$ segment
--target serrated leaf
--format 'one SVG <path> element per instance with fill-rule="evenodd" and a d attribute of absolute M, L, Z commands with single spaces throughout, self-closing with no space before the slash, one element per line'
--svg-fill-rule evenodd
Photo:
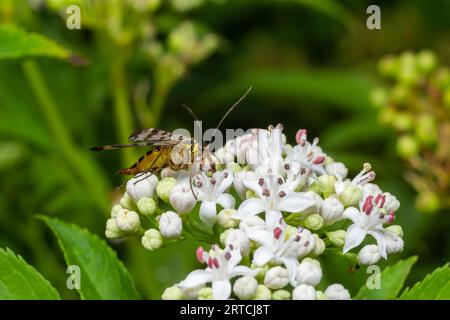
<path fill-rule="evenodd" d="M 0 249 L 0 300 L 59 300 L 60 298 L 58 293 L 52 285 L 37 271 L 31 266 L 21 257 L 14 254 L 14 252 L 9 249 Z"/>
<path fill-rule="evenodd" d="M 391 266 L 386 267 L 381 273 L 381 289 L 369 289 L 366 284 L 361 287 L 356 297 L 354 298 L 358 299 L 383 300 L 395 299 L 399 293 L 403 286 L 404 282 L 412 267 L 417 260 L 417 256 L 413 256 L 405 260 L 400 260 L 395 264 Z"/>
<path fill-rule="evenodd" d="M 62 59 L 68 59 L 70 56 L 70 51 L 65 48 L 54 41 L 42 35 L 35 33 L 31 33 L 12 25 L 2 24 L 4 25 L 0 25 L 0 59 L 11 59 L 35 56 L 44 56 Z"/>
<path fill-rule="evenodd" d="M 82 299 L 91 300 L 130 300 L 141 299 L 135 288 L 132 278 L 122 263 L 117 257 L 116 253 L 101 239 L 85 230 L 73 225 L 66 223 L 54 218 L 40 217 L 47 224 L 57 237 L 59 245 L 63 252 L 67 265 L 77 265 L 80 269 L 80 289 L 78 289 Z"/>
<path fill-rule="evenodd" d="M 435 270 L 430 274 L 427 275 L 422 281 L 418 282 L 410 289 L 408 288 L 400 297 L 400 299 L 405 300 L 450 300 L 450 270 L 449 263 L 448 263 L 442 267 Z"/>

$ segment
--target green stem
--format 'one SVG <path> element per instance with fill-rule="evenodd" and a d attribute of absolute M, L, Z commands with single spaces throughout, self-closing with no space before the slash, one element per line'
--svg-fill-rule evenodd
<path fill-rule="evenodd" d="M 115 124 L 117 132 L 118 140 L 121 143 L 126 143 L 128 137 L 133 131 L 133 122 L 131 112 L 131 110 L 128 99 L 128 94 L 126 76 L 124 68 L 124 57 L 120 57 L 111 61 L 110 69 L 111 83 L 113 91 L 114 107 Z M 130 166 L 137 158 L 133 149 L 125 148 L 121 154 L 122 160 L 122 165 L 126 167 Z"/>
<path fill-rule="evenodd" d="M 83 152 L 76 147 L 64 123 L 63 118 L 60 114 L 43 78 L 38 66 L 34 61 L 29 60 L 22 63 L 22 68 L 26 78 L 32 90 L 38 101 L 38 105 L 47 121 L 51 134 L 54 139 L 56 144 L 65 160 L 74 171 L 82 180 L 86 185 L 89 191 L 95 201 L 103 211 L 107 209 L 106 198 L 106 181 L 100 173 L 101 172 L 88 158 L 84 156 Z"/>

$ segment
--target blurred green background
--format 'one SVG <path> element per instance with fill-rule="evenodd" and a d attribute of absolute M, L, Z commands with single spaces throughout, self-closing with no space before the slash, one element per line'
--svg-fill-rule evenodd
<path fill-rule="evenodd" d="M 182 103 L 192 107 L 206 128 L 215 126 L 228 107 L 252 85 L 252 92 L 224 123 L 222 128 L 239 128 L 264 127 L 281 122 L 291 143 L 297 128 L 307 128 L 310 136 L 318 136 L 326 153 L 349 166 L 351 177 L 360 170 L 363 162 L 372 163 L 381 187 L 397 196 L 401 202 L 397 223 L 404 227 L 405 251 L 388 261 L 417 254 L 419 259 L 407 281 L 407 286 L 450 259 L 450 212 L 423 214 L 414 207 L 415 192 L 403 177 L 405 165 L 395 152 L 395 133 L 378 122 L 378 111 L 370 105 L 369 92 L 383 81 L 377 75 L 377 62 L 384 54 L 397 54 L 405 50 L 431 49 L 445 66 L 450 60 L 450 1 L 442 0 L 375 1 L 381 8 L 381 30 L 368 30 L 366 9 L 373 1 L 251 0 L 135 0 L 75 0 L 1 0 L 0 5 L 0 21 L 49 37 L 75 54 L 68 59 L 58 60 L 47 58 L 0 60 L 0 244 L 21 255 L 55 285 L 63 298 L 76 299 L 78 294 L 66 288 L 66 267 L 53 236 L 34 215 L 44 214 L 83 226 L 104 239 L 104 226 L 112 203 L 118 199 L 117 187 L 123 182 L 113 173 L 119 168 L 129 165 L 142 150 L 93 154 L 87 148 L 100 144 L 123 142 L 132 130 L 153 125 L 168 130 L 182 127 L 192 129 L 192 118 L 182 107 Z M 180 280 L 197 265 L 194 258 L 195 243 L 179 243 L 159 252 L 148 252 L 135 240 L 110 242 L 128 268 L 144 298 L 159 299 L 164 288 Z M 329 256 L 324 266 L 327 282 L 342 282 L 354 295 L 367 276 L 364 270 L 353 273 L 347 272 L 348 262 Z M 81 5 L 81 30 L 69 30 L 66 26 L 66 7 L 71 4 Z"/>

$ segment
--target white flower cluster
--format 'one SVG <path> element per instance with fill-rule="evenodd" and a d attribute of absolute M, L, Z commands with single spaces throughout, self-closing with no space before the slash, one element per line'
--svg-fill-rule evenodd
<path fill-rule="evenodd" d="M 403 249 L 402 230 L 398 225 L 384 226 L 392 223 L 400 203 L 394 196 L 372 183 L 376 175 L 368 163 L 354 179 L 347 179 L 348 170 L 343 163 L 336 162 L 324 153 L 318 145 L 318 138 L 309 143 L 305 129 L 297 131 L 295 146 L 287 144 L 280 125 L 266 129 L 257 129 L 230 141 L 214 154 L 220 163 L 214 171 L 201 171 L 189 180 L 189 172 L 163 171 L 160 178 L 150 173 L 138 176 L 128 181 L 126 191 L 119 204 L 114 206 L 106 227 L 106 237 L 119 238 L 131 235 L 141 235 L 143 247 L 149 250 L 159 249 L 169 242 L 184 238 L 192 238 L 213 244 L 208 252 L 201 247 L 196 252 L 198 262 L 206 264 L 206 268 L 193 271 L 182 281 L 164 292 L 163 299 L 290 299 L 299 300 L 322 299 L 350 299 L 350 293 L 340 284 L 332 284 L 322 291 L 318 290 L 322 277 L 322 269 L 318 259 L 326 248 L 340 250 L 361 265 L 369 265 Z M 361 247 L 358 254 L 348 252 L 356 247 Z M 376 245 L 370 243 L 367 234 L 375 239 Z M 220 245 L 213 242 L 220 237 Z"/>

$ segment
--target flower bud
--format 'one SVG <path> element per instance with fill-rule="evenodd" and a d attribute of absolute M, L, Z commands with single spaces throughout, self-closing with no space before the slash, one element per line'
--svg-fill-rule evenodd
<path fill-rule="evenodd" d="M 381 108 L 385 106 L 388 100 L 388 94 L 384 88 L 374 88 L 370 93 L 370 100 L 372 104 L 373 105 L 378 108 Z"/>
<path fill-rule="evenodd" d="M 144 248 L 148 250 L 153 251 L 159 249 L 163 246 L 163 239 L 160 232 L 156 229 L 150 229 L 145 232 L 145 233 L 141 240 L 141 242 Z"/>
<path fill-rule="evenodd" d="M 416 64 L 416 60 L 414 54 L 411 52 L 404 52 L 399 56 L 399 60 L 400 66 L 397 74 L 397 78 L 402 82 L 406 84 L 412 84 L 416 83 L 419 78 L 419 74 L 417 71 Z"/>
<path fill-rule="evenodd" d="M 385 228 L 385 231 L 387 231 L 395 234 L 401 237 L 403 237 L 403 231 L 401 226 L 399 225 L 392 225 L 390 226 Z"/>
<path fill-rule="evenodd" d="M 415 134 L 419 141 L 427 145 L 432 145 L 438 140 L 438 136 L 436 120 L 432 115 L 426 114 L 421 114 L 417 119 L 415 129 Z"/>
<path fill-rule="evenodd" d="M 439 210 L 440 206 L 440 200 L 438 196 L 432 191 L 423 191 L 421 192 L 420 192 L 416 199 L 415 203 L 418 209 L 421 211 L 425 213 L 434 213 Z"/>
<path fill-rule="evenodd" d="M 146 174 L 139 175 L 131 179 L 127 182 L 126 189 L 128 195 L 136 202 L 143 197 L 152 197 L 157 184 L 158 180 L 157 176 L 151 173 L 144 173 Z"/>
<path fill-rule="evenodd" d="M 400 131 L 406 131 L 412 128 L 413 126 L 413 119 L 411 115 L 409 113 L 405 112 L 398 112 L 394 114 L 394 118 L 392 120 L 392 124 L 395 128 L 396 129 Z"/>
<path fill-rule="evenodd" d="M 129 195 L 128 193 L 124 193 L 124 194 L 120 200 L 120 205 L 123 209 L 136 210 L 137 210 L 137 207 L 134 201 Z M 115 212 L 116 216 L 119 211 Z"/>
<path fill-rule="evenodd" d="M 317 182 L 318 181 L 319 188 L 324 197 L 325 198 L 334 193 L 334 186 L 336 182 L 336 178 L 334 176 L 330 175 L 322 175 L 318 178 Z"/>
<path fill-rule="evenodd" d="M 152 198 L 144 197 L 140 199 L 139 199 L 137 203 L 137 207 L 140 213 L 147 216 L 150 216 L 154 214 L 156 210 L 156 203 L 154 199 Z"/>
<path fill-rule="evenodd" d="M 161 235 L 166 238 L 174 238 L 179 237 L 182 231 L 182 221 L 178 214 L 172 211 L 169 211 L 164 213 L 160 216 L 159 223 L 159 227 Z"/>
<path fill-rule="evenodd" d="M 182 289 L 185 296 L 187 300 L 193 300 L 198 299 L 199 293 L 202 288 L 205 288 L 205 284 L 201 284 L 193 287 L 185 288 Z"/>
<path fill-rule="evenodd" d="M 244 231 L 243 231 L 239 229 L 228 229 L 226 233 L 225 241 L 224 242 L 225 246 L 229 246 L 231 245 L 235 248 L 239 248 L 242 256 L 246 256 L 249 254 L 250 248 L 250 240 Z"/>
<path fill-rule="evenodd" d="M 106 225 L 105 236 L 108 238 L 112 239 L 119 238 L 123 236 L 124 236 L 124 232 L 117 227 L 116 219 L 112 218 L 111 218 L 107 220 Z"/>
<path fill-rule="evenodd" d="M 390 56 L 386 56 L 381 59 L 380 60 L 378 64 L 378 69 L 381 74 L 387 76 L 393 76 L 397 73 L 398 67 L 398 60 L 395 56 L 389 55 Z"/>
<path fill-rule="evenodd" d="M 239 220 L 233 218 L 235 217 L 236 211 L 235 209 L 223 209 L 218 213 L 217 218 L 217 223 L 221 226 L 226 229 L 230 228 L 234 228 L 238 226 L 239 224 Z"/>
<path fill-rule="evenodd" d="M 258 287 L 258 283 L 254 277 L 249 276 L 245 276 L 236 280 L 233 287 L 233 291 L 239 299 L 243 300 L 247 300 L 252 299 L 256 296 L 257 289 Z"/>
<path fill-rule="evenodd" d="M 341 219 L 343 214 L 344 208 L 343 204 L 335 197 L 334 196 L 330 196 L 323 201 L 321 208 L 320 213 L 323 218 L 324 222 L 325 225 L 329 225 Z"/>
<path fill-rule="evenodd" d="M 371 265 L 375 264 L 380 260 L 381 256 L 379 251 L 377 245 L 365 245 L 360 251 L 357 256 L 358 262 L 361 265 Z"/>
<path fill-rule="evenodd" d="M 326 166 L 326 170 L 328 174 L 333 176 L 337 178 L 344 179 L 347 177 L 348 171 L 348 170 L 343 163 L 339 162 L 334 162 Z"/>
<path fill-rule="evenodd" d="M 312 255 L 317 257 L 318 256 L 322 254 L 326 247 L 324 242 L 320 237 L 315 234 L 314 233 L 315 241 L 315 246 L 312 252 Z"/>
<path fill-rule="evenodd" d="M 346 231 L 342 230 L 336 230 L 338 231 L 334 231 L 326 233 L 328 238 L 333 245 L 337 247 L 342 247 L 344 244 L 345 243 Z"/>
<path fill-rule="evenodd" d="M 185 299 L 185 296 L 182 290 L 178 287 L 174 286 L 175 287 L 170 287 L 166 289 L 162 295 L 162 300 L 181 300 Z"/>
<path fill-rule="evenodd" d="M 255 278 L 259 281 L 263 281 L 264 278 L 266 273 L 269 269 L 269 267 L 267 264 L 263 266 L 256 266 L 255 264 L 251 264 L 251 269 L 255 270 L 256 276 L 255 274 Z"/>
<path fill-rule="evenodd" d="M 156 187 L 156 191 L 158 195 L 158 197 L 164 201 L 164 202 L 168 203 L 171 192 L 175 186 L 177 182 L 175 178 L 171 177 L 166 177 L 159 181 Z"/>
<path fill-rule="evenodd" d="M 402 238 L 396 234 L 390 232 L 386 232 L 386 250 L 387 254 L 391 254 L 400 252 L 402 251 L 404 246 L 404 242 Z"/>
<path fill-rule="evenodd" d="M 326 297 L 330 300 L 351 300 L 350 294 L 347 289 L 346 289 L 340 284 L 333 284 L 329 286 L 328 286 L 324 293 Z"/>
<path fill-rule="evenodd" d="M 281 289 L 282 290 L 277 290 L 272 293 L 272 300 L 289 300 L 291 299 L 291 295 L 289 291 Z"/>
<path fill-rule="evenodd" d="M 125 232 L 130 233 L 135 232 L 139 229 L 140 225 L 139 215 L 135 212 L 127 209 L 121 209 L 117 214 L 116 219 L 116 223 L 119 229 Z"/>
<path fill-rule="evenodd" d="M 213 299 L 213 295 L 212 288 L 210 287 L 203 287 L 205 288 L 201 288 L 198 293 L 198 300 L 211 300 Z"/>
<path fill-rule="evenodd" d="M 170 203 L 177 212 L 181 214 L 184 214 L 192 211 L 195 206 L 197 200 L 195 198 L 192 192 L 189 181 L 185 181 L 177 184 L 172 190 L 170 197 Z"/>
<path fill-rule="evenodd" d="M 298 229 L 295 227 L 290 225 L 286 225 L 284 229 L 284 237 L 285 241 L 286 241 L 294 236 L 298 233 Z"/>
<path fill-rule="evenodd" d="M 254 298 L 252 299 L 255 300 L 271 300 L 271 293 L 270 289 L 263 285 L 258 285 L 258 287 Z"/>
<path fill-rule="evenodd" d="M 305 225 L 308 229 L 313 230 L 318 230 L 322 228 L 323 226 L 324 221 L 322 217 L 318 214 L 313 214 L 308 216 L 307 216 L 304 221 L 305 221 Z"/>
<path fill-rule="evenodd" d="M 249 189 L 245 191 L 245 199 L 256 198 L 258 197 L 256 193 L 252 190 Z"/>
<path fill-rule="evenodd" d="M 116 218 L 117 214 L 120 210 L 125 209 L 119 204 L 117 204 L 113 206 L 111 210 L 111 218 Z"/>
<path fill-rule="evenodd" d="M 353 206 L 357 206 L 362 197 L 362 193 L 361 189 L 357 186 L 351 184 L 347 186 L 346 186 L 342 194 L 340 194 L 339 199 L 344 206 L 345 207 Z"/>
<path fill-rule="evenodd" d="M 396 148 L 399 155 L 404 158 L 409 158 L 417 155 L 419 151 L 419 145 L 415 138 L 411 135 L 402 135 L 402 136 L 398 138 Z"/>
<path fill-rule="evenodd" d="M 271 289 L 280 289 L 286 286 L 289 282 L 289 277 L 288 273 L 286 269 L 279 266 L 278 266 L 271 268 L 266 272 L 264 280 L 264 285 Z"/>
<path fill-rule="evenodd" d="M 416 56 L 416 62 L 419 69 L 424 72 L 427 73 L 431 71 L 436 67 L 437 63 L 437 59 L 434 53 L 428 50 L 426 50 L 419 52 Z"/>
<path fill-rule="evenodd" d="M 321 291 L 316 291 L 316 299 L 319 300 L 328 300 L 328 299 L 325 294 Z"/>
<path fill-rule="evenodd" d="M 227 170 L 231 171 L 234 174 L 241 172 L 242 170 L 241 166 L 238 163 L 234 162 L 228 162 L 226 166 Z"/>
<path fill-rule="evenodd" d="M 292 299 L 295 300 L 316 300 L 316 291 L 314 287 L 309 285 L 304 284 L 300 284 L 293 290 L 292 295 Z"/>
<path fill-rule="evenodd" d="M 307 284 L 312 286 L 316 286 L 321 280 L 322 276 L 322 270 L 319 261 L 309 258 L 305 258 L 299 265 L 296 272 L 296 281 L 300 284 Z"/>
<path fill-rule="evenodd" d="M 239 223 L 239 228 L 244 231 L 248 228 L 264 230 L 265 226 L 265 221 L 261 218 L 259 216 L 255 215 L 255 216 L 246 217 L 245 219 L 241 220 L 240 225 Z"/>

